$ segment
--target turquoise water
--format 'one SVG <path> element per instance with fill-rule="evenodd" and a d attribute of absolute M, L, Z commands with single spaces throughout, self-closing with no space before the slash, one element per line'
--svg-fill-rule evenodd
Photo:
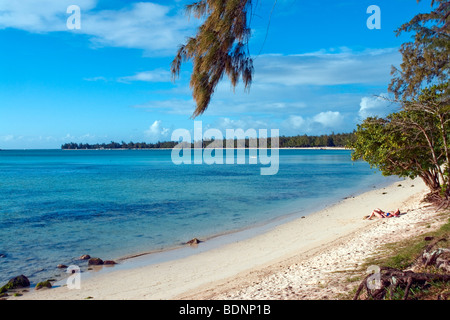
<path fill-rule="evenodd" d="M 205 164 L 175 165 L 171 160 L 171 150 L 5 150 L 0 152 L 0 284 L 17 275 L 24 274 L 34 283 L 55 275 L 57 264 L 70 264 L 83 254 L 109 259 L 116 259 L 129 255 L 172 247 L 196 237 L 203 238 L 248 227 L 289 214 L 304 215 L 348 196 L 386 183 L 388 179 L 375 172 L 364 162 L 351 162 L 349 150 L 280 150 L 279 172 L 275 175 L 260 175 L 261 165 L 209 165 Z"/>

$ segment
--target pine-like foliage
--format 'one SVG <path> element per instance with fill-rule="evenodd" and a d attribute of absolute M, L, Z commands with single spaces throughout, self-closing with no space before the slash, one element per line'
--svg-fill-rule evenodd
<path fill-rule="evenodd" d="M 250 36 L 250 29 L 247 23 L 247 14 L 251 6 L 251 0 L 201 0 L 186 7 L 188 14 L 193 14 L 196 18 L 205 19 L 203 23 L 199 28 L 195 37 L 188 38 L 185 44 L 181 45 L 171 65 L 171 71 L 174 79 L 179 76 L 182 63 L 192 60 L 193 70 L 190 82 L 190 86 L 193 92 L 193 97 L 197 105 L 193 115 L 194 118 L 203 113 L 207 108 L 218 83 L 226 72 L 230 79 L 232 86 L 236 87 L 240 77 L 248 90 L 252 80 L 253 68 L 253 62 L 248 51 L 248 43 Z"/>
<path fill-rule="evenodd" d="M 417 15 L 410 21 L 402 25 L 397 31 L 397 35 L 406 32 L 410 32 L 414 33 L 414 41 L 404 43 L 401 47 L 400 52 L 402 55 L 401 71 L 394 67 L 392 69 L 393 78 L 389 87 L 390 91 L 395 93 L 396 97 L 401 97 L 405 99 L 413 96 L 420 91 L 423 85 L 435 84 L 448 81 L 450 65 L 450 0 L 431 0 L 432 12 Z"/>

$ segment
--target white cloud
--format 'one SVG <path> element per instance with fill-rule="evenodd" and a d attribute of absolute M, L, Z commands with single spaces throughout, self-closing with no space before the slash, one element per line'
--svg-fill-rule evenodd
<path fill-rule="evenodd" d="M 267 121 L 259 119 L 255 119 L 252 117 L 244 117 L 237 119 L 233 119 L 226 117 L 222 117 L 206 128 L 210 127 L 221 130 L 225 134 L 227 129 L 233 129 L 231 130 L 241 129 L 245 131 L 249 129 L 254 129 L 257 133 L 259 129 L 273 129 Z"/>
<path fill-rule="evenodd" d="M 208 108 L 207 113 L 209 115 L 229 116 L 231 114 L 241 115 L 247 113 L 270 114 L 268 115 L 290 113 L 301 110 L 306 109 L 306 104 L 300 101 L 283 101 L 283 97 L 278 96 L 275 92 L 268 94 L 272 96 L 266 99 L 259 94 L 255 93 L 250 95 L 246 93 L 237 93 L 227 92 L 229 93 L 222 92 L 218 95 L 214 95 Z"/>
<path fill-rule="evenodd" d="M 105 81 L 105 82 L 109 80 L 102 76 L 98 76 L 96 77 L 88 78 L 84 78 L 85 81 L 95 82 L 98 81 Z"/>
<path fill-rule="evenodd" d="M 14 140 L 15 136 L 14 138 L 14 135 L 9 134 L 9 135 L 0 136 L 0 141 L 6 142 Z"/>
<path fill-rule="evenodd" d="M 69 133 L 62 137 L 49 137 L 45 138 L 48 140 L 59 141 L 66 143 L 73 142 L 79 143 L 83 143 L 98 142 L 97 139 L 102 138 L 106 138 L 106 136 L 102 137 L 88 133 L 79 135 L 73 135 Z"/>
<path fill-rule="evenodd" d="M 336 132 L 340 132 L 344 127 L 345 121 L 345 116 L 339 112 L 335 111 L 324 111 L 326 112 L 321 112 L 311 117 L 304 117 L 297 115 L 292 115 L 285 119 L 281 124 L 280 134 L 285 135 L 312 134 L 322 134 L 329 133 L 332 131 Z"/>
<path fill-rule="evenodd" d="M 146 136 L 153 141 L 164 139 L 168 140 L 169 134 L 169 130 L 168 128 L 164 128 L 161 126 L 162 122 L 161 120 L 157 120 L 153 122 L 153 123 L 145 132 Z"/>
<path fill-rule="evenodd" d="M 401 62 L 401 58 L 397 48 L 391 49 L 370 49 L 360 52 L 356 52 L 346 49 L 342 49 L 336 53 L 321 52 L 293 55 L 265 55 L 258 57 L 255 61 L 255 75 L 254 79 L 255 83 L 260 83 L 277 84 L 285 86 L 314 85 L 320 86 L 331 85 L 362 84 L 369 84 L 384 83 L 389 80 L 390 76 L 391 65 Z"/>
<path fill-rule="evenodd" d="M 314 116 L 313 120 L 327 128 L 331 128 L 340 127 L 344 119 L 344 117 L 339 113 L 341 112 L 325 111 L 327 112 L 322 112 Z"/>
<path fill-rule="evenodd" d="M 81 32 L 93 36 L 92 40 L 96 45 L 144 49 L 147 54 L 151 54 L 167 52 L 173 52 L 179 44 L 183 42 L 185 38 L 188 34 L 187 30 L 192 30 L 193 24 L 189 22 L 185 15 L 178 14 L 172 15 L 170 7 L 148 2 L 133 3 L 130 7 L 120 10 L 106 10 L 98 12 L 84 14 L 83 24 Z"/>
<path fill-rule="evenodd" d="M 149 2 L 138 2 L 117 10 L 95 10 L 99 0 L 77 0 L 75 4 L 81 8 L 81 30 L 67 30 L 67 19 L 71 16 L 66 11 L 69 6 L 74 4 L 74 0 L 0 0 L 0 29 L 13 28 L 39 33 L 59 31 L 71 32 L 88 35 L 94 46 L 106 46 L 143 49 L 147 55 L 157 55 L 174 52 L 179 44 L 183 42 L 186 36 L 192 34 L 197 26 L 196 21 L 189 21 L 183 13 L 177 12 L 170 7 Z"/>
<path fill-rule="evenodd" d="M 0 136 L 0 141 L 2 144 L 0 148 L 10 148 L 14 149 L 19 147 L 20 148 L 44 148 L 58 148 L 60 144 L 72 142 L 81 143 L 93 143 L 100 142 L 96 139 L 102 138 L 106 138 L 106 136 L 97 136 L 89 133 L 80 135 L 75 135 L 68 133 L 67 134 L 58 136 L 46 135 L 15 135 L 11 134 Z"/>
<path fill-rule="evenodd" d="M 292 116 L 290 116 L 285 122 L 286 126 L 294 129 L 297 130 L 301 128 L 305 128 L 306 121 L 303 117 L 294 115 Z"/>
<path fill-rule="evenodd" d="M 231 116 L 247 114 L 271 115 L 286 118 L 292 115 L 300 115 L 304 117 L 311 117 L 315 114 L 331 110 L 338 111 L 342 114 L 353 113 L 353 120 L 357 117 L 361 98 L 372 93 L 373 88 L 385 88 L 390 80 L 391 65 L 401 60 L 397 49 L 369 49 L 358 52 L 344 47 L 337 50 L 330 50 L 294 55 L 285 55 L 275 54 L 258 56 L 255 60 L 255 70 L 254 79 L 249 92 L 245 92 L 241 83 L 234 91 L 226 77 L 220 82 L 215 91 L 205 115 L 212 116 Z M 195 102 L 191 99 L 188 104 L 152 102 L 147 106 L 164 105 L 168 113 L 181 113 L 191 115 L 195 108 Z M 180 93 L 179 87 L 168 93 L 178 97 L 182 95 L 190 98 L 191 91 Z M 348 89 L 352 84 L 358 86 L 358 90 Z M 178 83 L 187 89 L 188 82 Z M 318 121 L 326 121 L 318 117 Z"/>
<path fill-rule="evenodd" d="M 278 129 L 280 135 L 288 136 L 306 134 L 310 134 L 314 135 L 319 134 L 328 134 L 332 132 L 343 132 L 345 124 L 346 117 L 339 112 L 333 111 L 327 111 L 325 112 L 321 112 L 309 117 L 305 117 L 298 115 L 292 115 L 283 119 L 267 118 L 258 118 L 254 116 L 248 116 L 236 118 L 226 117 L 221 117 L 210 123 L 203 122 L 203 129 L 204 131 L 211 128 L 218 129 L 225 135 L 227 129 L 241 129 L 245 131 L 253 129 L 258 133 L 260 129 L 267 129 L 267 132 L 270 134 L 271 129 Z"/>
<path fill-rule="evenodd" d="M 137 108 L 144 109 L 150 112 L 159 112 L 171 114 L 175 114 L 188 116 L 192 115 L 195 108 L 195 103 L 192 99 L 188 100 L 176 99 L 167 99 L 169 100 L 164 100 L 150 101 L 146 103 L 141 104 L 132 106 L 133 108 Z"/>
<path fill-rule="evenodd" d="M 125 82 L 125 83 L 137 81 L 150 82 L 170 82 L 171 80 L 171 75 L 169 71 L 161 69 L 156 69 L 158 70 L 147 71 L 136 73 L 135 75 L 122 77 L 117 80 L 120 82 Z"/>
<path fill-rule="evenodd" d="M 382 94 L 378 96 L 364 97 L 361 99 L 359 112 L 357 113 L 362 120 L 368 117 L 372 117 L 376 116 L 380 117 L 384 117 L 393 112 L 398 107 L 386 99 L 388 94 Z"/>
<path fill-rule="evenodd" d="M 32 32 L 38 32 L 63 31 L 67 30 L 66 22 L 70 15 L 66 12 L 68 7 L 74 4 L 74 0 L 0 0 L 0 29 L 9 28 L 15 28 Z M 77 0 L 76 3 L 83 11 L 93 9 L 96 5 L 98 0 Z"/>

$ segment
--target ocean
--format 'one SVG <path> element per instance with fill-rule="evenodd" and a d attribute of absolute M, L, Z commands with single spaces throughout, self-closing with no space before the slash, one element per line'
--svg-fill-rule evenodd
<path fill-rule="evenodd" d="M 16 275 L 24 274 L 34 283 L 58 276 L 62 272 L 55 267 L 59 264 L 72 265 L 80 255 L 87 254 L 109 260 L 116 260 L 127 256 L 172 248 L 194 238 L 206 240 L 217 235 L 229 233 L 284 218 L 305 216 L 345 198 L 393 182 L 392 178 L 385 177 L 362 161 L 351 162 L 351 150 L 281 149 L 279 153 L 279 167 L 276 175 L 261 175 L 262 164 L 174 164 L 169 150 L 0 150 L 0 286 Z"/>

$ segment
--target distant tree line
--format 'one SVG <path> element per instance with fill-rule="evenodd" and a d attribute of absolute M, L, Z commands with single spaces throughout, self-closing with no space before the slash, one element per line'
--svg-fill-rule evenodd
<path fill-rule="evenodd" d="M 60 147 L 63 149 L 73 150 L 82 149 L 154 149 L 169 148 L 173 148 L 177 143 L 172 141 L 164 142 L 151 143 L 141 142 L 136 143 L 132 142 L 127 143 L 123 141 L 120 143 L 112 141 L 109 143 L 99 143 L 95 144 L 81 143 L 75 143 L 73 142 L 64 144 Z"/>
<path fill-rule="evenodd" d="M 298 147 L 346 147 L 352 144 L 353 141 L 355 141 L 355 133 L 354 132 L 350 133 L 341 133 L 337 134 L 333 133 L 328 135 L 310 136 L 306 135 L 301 135 L 289 137 L 280 136 L 279 143 L 281 148 Z"/>
<path fill-rule="evenodd" d="M 300 135 L 288 137 L 284 136 L 279 137 L 279 148 L 296 148 L 319 147 L 345 147 L 352 144 L 355 140 L 355 132 L 350 133 L 344 133 L 314 136 Z M 120 143 L 112 141 L 109 143 L 94 144 L 82 143 L 74 143 L 74 142 L 63 144 L 60 148 L 67 150 L 92 149 L 154 149 L 173 148 L 179 143 L 174 141 L 169 141 L 153 143 L 140 142 L 136 143 L 132 142 L 127 143 L 123 141 Z M 239 140 L 234 140 L 234 147 L 244 147 L 248 148 L 252 145 L 251 140 L 245 138 L 245 141 Z M 212 141 L 205 140 L 202 144 L 203 148 L 207 147 Z M 271 148 L 271 140 L 270 137 L 267 141 L 267 147 Z M 222 146 L 227 147 L 227 141 L 224 139 Z M 191 147 L 194 148 L 194 143 L 191 143 Z"/>

